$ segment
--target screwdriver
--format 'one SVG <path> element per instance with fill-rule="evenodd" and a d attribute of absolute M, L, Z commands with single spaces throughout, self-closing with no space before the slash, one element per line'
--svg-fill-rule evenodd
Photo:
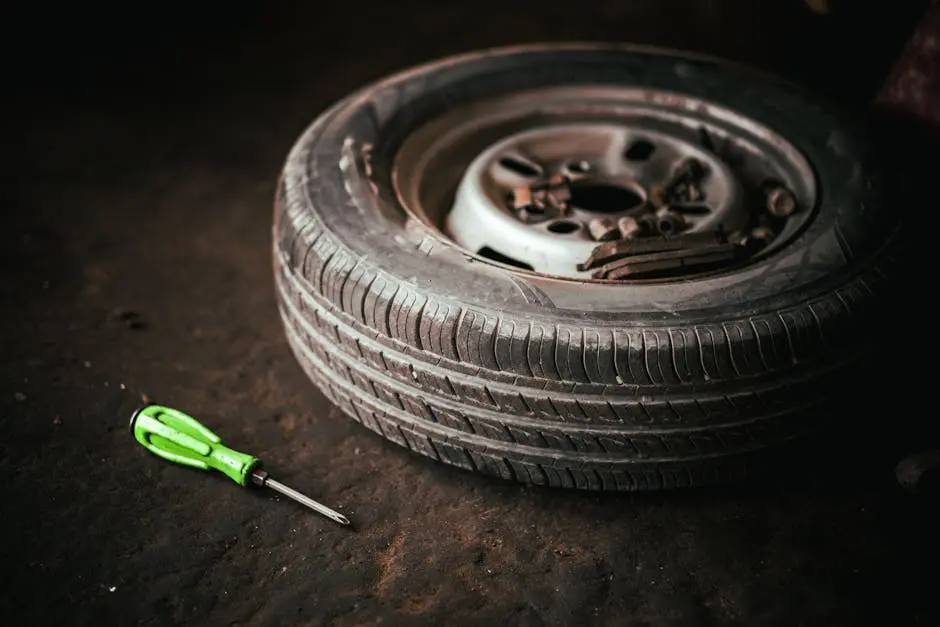
<path fill-rule="evenodd" d="M 150 404 L 136 411 L 132 416 L 130 423 L 131 430 L 138 442 L 153 453 L 171 462 L 204 470 L 213 468 L 225 474 L 241 486 L 248 486 L 250 482 L 258 486 L 267 487 L 304 505 L 344 526 L 350 525 L 349 519 L 339 513 L 269 477 L 268 473 L 261 469 L 261 462 L 258 458 L 224 446 L 220 438 L 192 417 L 178 410 L 155 404 Z"/>

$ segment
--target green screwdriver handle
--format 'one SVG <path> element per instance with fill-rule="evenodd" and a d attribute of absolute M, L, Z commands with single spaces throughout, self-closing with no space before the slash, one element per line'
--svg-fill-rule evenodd
<path fill-rule="evenodd" d="M 259 458 L 225 447 L 218 436 L 189 415 L 172 408 L 151 404 L 137 411 L 132 418 L 131 427 L 136 440 L 153 453 L 169 461 L 204 470 L 211 468 L 221 471 L 242 486 L 247 486 L 252 471 L 260 465 Z"/>

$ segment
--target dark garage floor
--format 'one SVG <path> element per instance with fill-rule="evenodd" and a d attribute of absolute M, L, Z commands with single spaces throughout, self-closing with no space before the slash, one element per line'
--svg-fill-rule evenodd
<path fill-rule="evenodd" d="M 938 444 L 907 424 L 927 375 L 886 368 L 845 407 L 859 434 L 826 455 L 801 457 L 781 472 L 740 486 L 672 494 L 602 496 L 519 487 L 470 475 L 413 456 L 346 419 L 306 380 L 283 339 L 275 305 L 270 256 L 271 201 L 279 167 L 294 138 L 322 108 L 362 83 L 415 62 L 474 47 L 547 39 L 599 39 L 656 43 L 720 53 L 802 80 L 857 109 L 863 109 L 914 22 L 911 12 L 869 12 L 815 18 L 798 2 L 546 2 L 536 12 L 522 4 L 481 0 L 463 8 L 414 0 L 397 3 L 239 9 L 223 17 L 162 9 L 141 29 L 112 29 L 102 21 L 116 16 L 63 16 L 54 28 L 34 11 L 4 25 L 44 33 L 7 60 L 3 182 L 0 432 L 3 514 L 0 524 L 0 621 L 10 625 L 93 624 L 293 625 L 362 624 L 936 625 L 937 493 L 904 494 L 894 484 L 893 465 L 902 454 Z M 231 445 L 261 455 L 274 475 L 349 513 L 359 531 L 344 530 L 289 503 L 159 461 L 133 443 L 126 420 L 144 396 L 188 410 L 219 431 Z M 884 342 L 914 351 L 930 338 L 899 331 L 885 331 Z"/>

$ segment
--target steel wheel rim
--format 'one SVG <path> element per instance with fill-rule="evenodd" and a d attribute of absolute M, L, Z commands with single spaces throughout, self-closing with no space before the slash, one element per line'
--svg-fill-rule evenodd
<path fill-rule="evenodd" d="M 393 163 L 393 184 L 403 210 L 432 229 L 443 240 L 484 261 L 509 269 L 576 281 L 598 280 L 593 272 L 572 266 L 602 242 L 587 225 L 592 216 L 600 213 L 607 222 L 635 214 L 636 206 L 597 211 L 573 205 L 568 216 L 551 215 L 537 220 L 522 219 L 506 195 L 507 189 L 525 180 L 566 176 L 569 188 L 585 181 L 631 190 L 649 210 L 651 192 L 666 172 L 674 172 L 678 162 L 691 159 L 706 165 L 709 174 L 703 185 L 709 212 L 683 216 L 685 234 L 719 229 L 750 247 L 757 233 L 767 240 L 733 264 L 703 270 L 709 274 L 756 261 L 774 253 L 794 239 L 813 218 L 819 193 L 810 162 L 787 140 L 764 125 L 720 105 L 670 92 L 629 87 L 561 86 L 503 96 L 457 108 L 419 127 L 402 142 Z M 770 215 L 771 194 L 779 193 L 794 209 L 786 216 Z M 515 176 L 499 163 L 509 157 L 537 172 L 537 176 Z M 638 141 L 653 144 L 652 156 L 636 160 L 627 154 Z M 655 280 L 689 279 L 700 273 L 666 273 Z M 547 230 L 561 220 L 575 226 L 560 234 Z M 770 221 L 772 233 L 760 233 Z"/>

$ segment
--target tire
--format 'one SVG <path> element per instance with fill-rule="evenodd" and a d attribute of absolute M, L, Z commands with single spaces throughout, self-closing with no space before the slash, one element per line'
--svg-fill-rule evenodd
<path fill-rule="evenodd" d="M 319 117 L 297 141 L 286 162 L 277 193 L 274 227 L 274 263 L 280 312 L 293 353 L 313 382 L 352 419 L 409 450 L 459 467 L 525 483 L 595 490 L 651 490 L 715 483 L 745 476 L 771 453 L 828 425 L 837 391 L 878 331 L 875 313 L 893 266 L 897 222 L 883 205 L 881 183 L 863 132 L 830 106 L 777 79 L 715 60 L 621 46 L 545 45 L 472 53 L 406 71 L 356 92 Z M 454 106 L 499 94 L 559 84 L 631 84 L 705 97 L 773 128 L 797 147 L 813 166 L 821 194 L 814 220 L 782 250 L 744 267 L 674 284 L 580 284 L 501 266 L 470 254 L 406 214 L 392 190 L 391 163 L 399 144 L 419 126 Z"/>

